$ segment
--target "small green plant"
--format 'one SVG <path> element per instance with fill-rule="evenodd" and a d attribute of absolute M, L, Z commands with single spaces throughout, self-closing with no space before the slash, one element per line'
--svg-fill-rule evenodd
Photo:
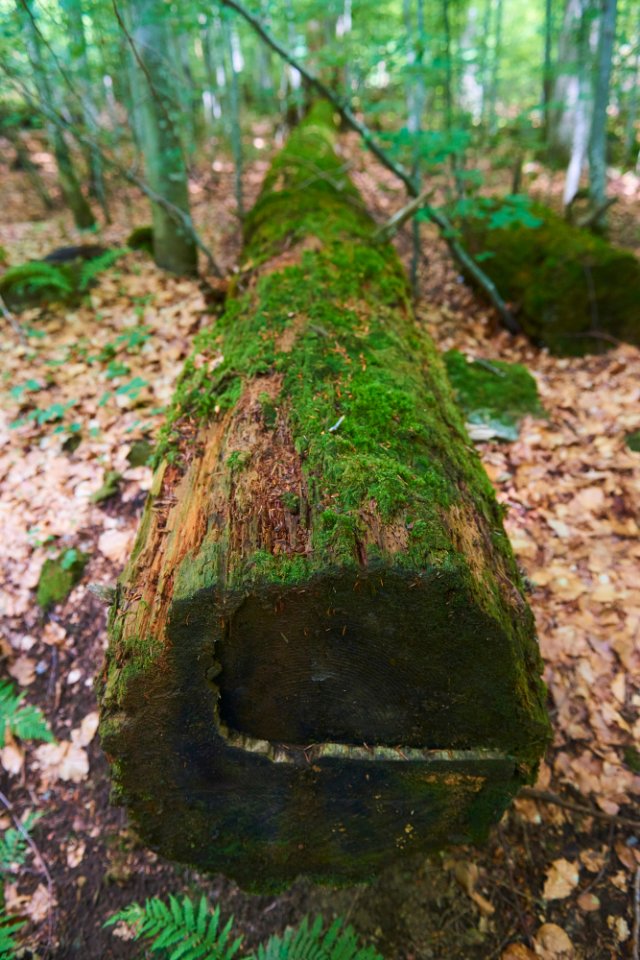
<path fill-rule="evenodd" d="M 84 293 L 89 289 L 99 274 L 110 267 L 128 251 L 123 248 L 105 251 L 99 255 L 85 260 L 80 259 L 82 248 L 78 248 L 78 257 L 65 262 L 56 263 L 45 260 L 32 261 L 9 268 L 0 279 L 0 291 L 12 305 L 19 305 L 23 302 L 51 299 L 67 300 Z"/>
<path fill-rule="evenodd" d="M 22 866 L 26 860 L 29 838 L 29 832 L 42 815 L 31 810 L 21 821 L 21 830 L 14 827 L 7 828 L 0 837 L 0 873 L 15 873 L 18 867 Z"/>
<path fill-rule="evenodd" d="M 26 861 L 30 839 L 29 832 L 32 827 L 40 818 L 41 814 L 30 811 L 12 826 L 5 829 L 0 837 L 0 878 L 17 874 Z M 6 914 L 4 907 L 2 888 L 0 885 L 0 960 L 15 960 L 19 946 L 15 936 L 24 925 L 24 921 Z"/>
<path fill-rule="evenodd" d="M 88 555 L 73 548 L 68 548 L 55 557 L 48 558 L 43 565 L 38 582 L 36 598 L 39 605 L 44 611 L 58 603 L 64 601 L 73 588 L 80 580 L 89 559 Z"/>
<path fill-rule="evenodd" d="M 133 903 L 110 918 L 104 926 L 125 923 L 133 927 L 136 939 L 144 938 L 151 941 L 151 951 L 160 953 L 172 960 L 232 960 L 241 948 L 243 937 L 232 938 L 233 917 L 220 930 L 220 908 L 210 909 L 204 896 L 196 904 L 188 895 L 180 899 L 170 895 L 168 905 L 158 898 L 148 899 L 144 905 Z M 323 920 L 319 915 L 311 926 L 306 918 L 295 928 L 288 928 L 282 936 L 273 936 L 254 953 L 242 955 L 245 960 L 384 960 L 373 947 L 360 947 L 355 932 L 339 918 L 325 931 Z"/>
<path fill-rule="evenodd" d="M 232 919 L 220 930 L 220 909 L 210 910 L 203 896 L 196 906 L 187 895 L 181 901 L 170 895 L 168 906 L 158 898 L 148 899 L 143 906 L 134 902 L 108 920 L 106 927 L 122 922 L 132 925 L 137 939 L 145 938 L 152 941 L 151 952 L 166 951 L 172 960 L 203 960 L 207 958 L 218 960 L 231 960 L 240 948 L 241 938 L 230 942 Z"/>
<path fill-rule="evenodd" d="M 63 298 L 73 293 L 73 284 L 66 270 L 55 264 L 39 261 L 32 261 L 9 268 L 0 279 L 0 292 L 11 300 L 16 298 L 39 296 L 51 297 L 59 294 Z"/>
<path fill-rule="evenodd" d="M 24 921 L 8 916 L 5 912 L 3 908 L 0 908 L 0 960 L 15 960 L 19 946 L 16 937 L 19 930 L 25 925 Z"/>
<path fill-rule="evenodd" d="M 5 747 L 6 735 L 7 730 L 13 736 L 23 740 L 36 740 L 48 742 L 54 742 L 54 738 L 46 720 L 40 709 L 24 702 L 26 697 L 24 693 L 16 694 L 14 683 L 0 679 L 0 748 Z"/>
<path fill-rule="evenodd" d="M 81 292 L 87 291 L 99 274 L 114 265 L 117 260 L 128 252 L 123 247 L 111 250 L 107 250 L 99 256 L 86 261 L 82 266 L 80 270 L 77 282 L 77 289 Z"/>

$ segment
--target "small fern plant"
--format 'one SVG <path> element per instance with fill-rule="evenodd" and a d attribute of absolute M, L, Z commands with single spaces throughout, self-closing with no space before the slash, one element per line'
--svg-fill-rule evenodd
<path fill-rule="evenodd" d="M 181 900 L 170 895 L 168 905 L 158 898 L 148 899 L 143 906 L 136 903 L 131 904 L 108 920 L 106 926 L 110 926 L 120 922 L 133 926 L 137 939 L 144 938 L 152 941 L 151 948 L 152 952 L 164 951 L 169 954 L 170 960 L 232 960 L 241 945 L 241 937 L 230 942 L 232 919 L 220 930 L 220 909 L 210 910 L 203 896 L 197 905 L 187 895 Z"/>
<path fill-rule="evenodd" d="M 40 818 L 40 814 L 31 812 L 23 817 L 19 826 L 6 828 L 0 838 L 0 881 L 5 877 L 17 874 L 26 861 L 28 846 L 30 840 L 29 833 L 30 829 Z M 7 914 L 4 906 L 2 888 L 0 883 L 0 960 L 16 960 L 20 944 L 17 938 L 19 932 L 25 924 L 24 920 Z"/>
<path fill-rule="evenodd" d="M 32 261 L 9 268 L 3 275 L 0 281 L 0 291 L 5 294 L 14 294 L 18 296 L 39 294 L 48 295 L 59 294 L 63 297 L 73 293 L 73 284 L 66 270 L 54 264 L 41 261 Z"/>
<path fill-rule="evenodd" d="M 86 261 L 81 268 L 77 282 L 77 287 L 79 291 L 84 292 L 88 289 L 99 274 L 110 267 L 128 251 L 123 248 L 116 248 L 118 249 L 107 250 L 99 256 Z"/>
<path fill-rule="evenodd" d="M 7 730 L 14 736 L 24 740 L 35 740 L 49 742 L 54 742 L 54 738 L 44 716 L 39 708 L 25 703 L 25 693 L 16 694 L 14 684 L 5 680 L 0 680 L 0 748 L 5 746 Z"/>
<path fill-rule="evenodd" d="M 153 953 L 161 953 L 170 960 L 232 960 L 241 948 L 242 937 L 232 938 L 233 917 L 220 930 L 220 908 L 210 909 L 204 896 L 196 904 L 188 895 L 180 899 L 170 895 L 168 905 L 158 898 L 148 899 L 144 905 L 131 904 L 110 918 L 104 926 L 112 926 L 123 923 L 133 927 L 136 939 L 144 938 L 151 941 L 150 948 Z M 287 929 L 282 936 L 273 936 L 254 953 L 240 955 L 246 960 L 384 960 L 373 947 L 360 947 L 354 930 L 338 918 L 325 932 L 323 920 L 319 915 L 311 925 L 306 917 L 297 927 Z"/>
<path fill-rule="evenodd" d="M 3 908 L 0 907 L 0 960 L 15 960 L 19 946 L 16 936 L 19 930 L 25 925 L 24 921 L 8 916 Z"/>

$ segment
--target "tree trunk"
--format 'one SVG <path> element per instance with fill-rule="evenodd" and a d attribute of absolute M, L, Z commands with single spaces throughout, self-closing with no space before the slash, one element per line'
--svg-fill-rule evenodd
<path fill-rule="evenodd" d="M 238 35 L 234 25 L 230 21 L 230 12 L 224 8 L 221 12 L 223 34 L 230 81 L 228 102 L 230 138 L 234 164 L 234 191 L 238 216 L 242 219 L 244 215 L 243 190 L 242 180 L 243 164 L 242 133 L 240 119 L 240 94 L 239 75 L 243 64 Z"/>
<path fill-rule="evenodd" d="M 597 215 L 593 225 L 597 228 L 603 228 L 605 221 L 607 153 L 607 110 L 609 99 L 610 83 L 615 35 L 617 5 L 615 0 L 604 0 L 600 30 L 592 122 L 589 145 L 589 194 L 591 204 Z"/>
<path fill-rule="evenodd" d="M 147 180 L 152 189 L 179 211 L 189 216 L 189 203 L 187 173 L 181 146 L 176 127 L 177 118 L 171 79 L 172 69 L 165 57 L 165 51 L 170 50 L 170 37 L 163 4 L 156 0 L 130 0 L 127 6 L 134 61 L 131 75 L 132 97 L 135 107 L 133 117 L 137 127 L 138 140 L 143 153 Z M 197 274 L 197 247 L 183 224 L 164 206 L 152 202 L 153 239 L 154 259 L 159 266 L 180 275 Z"/>
<path fill-rule="evenodd" d="M 82 192 L 69 147 L 61 130 L 50 122 L 47 126 L 47 133 L 56 161 L 60 186 L 65 201 L 72 213 L 76 227 L 80 229 L 92 229 L 95 225 L 95 219 L 90 207 Z M 43 59 L 39 33 L 33 10 L 32 0 L 17 0 L 17 7 L 25 32 L 28 53 L 34 72 L 34 78 L 39 98 L 45 108 L 56 109 L 55 98 L 50 84 L 47 66 Z"/>
<path fill-rule="evenodd" d="M 406 280 L 392 246 L 372 243 L 374 227 L 333 149 L 334 133 L 318 107 L 275 161 L 257 205 L 247 218 L 244 266 L 223 317 L 201 336 L 176 394 L 154 483 L 133 553 L 110 616 L 110 643 L 101 686 L 101 734 L 120 796 L 128 803 L 142 837 L 166 856 L 230 875 L 253 889 L 274 889 L 303 872 L 318 880 L 367 880 L 392 858 L 483 836 L 521 784 L 530 780 L 549 736 L 534 626 L 490 483 L 466 434 L 435 347 L 413 319 Z"/>
<path fill-rule="evenodd" d="M 555 161 L 561 163 L 568 162 L 576 147 L 576 129 L 586 127 L 588 140 L 593 105 L 591 90 L 591 78 L 594 54 L 597 42 L 597 19 L 594 9 L 594 0 L 566 0 L 563 21 L 558 42 L 556 76 L 553 88 L 553 105 L 550 112 L 549 141 L 550 154 Z"/>
<path fill-rule="evenodd" d="M 552 56 L 554 25 L 553 0 L 545 0 L 544 39 L 543 66 L 543 82 L 542 97 L 545 137 L 548 143 L 551 118 L 551 104 L 553 89 L 553 73 Z"/>

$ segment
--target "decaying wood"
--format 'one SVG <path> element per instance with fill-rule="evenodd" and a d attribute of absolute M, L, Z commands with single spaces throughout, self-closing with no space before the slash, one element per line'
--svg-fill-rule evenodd
<path fill-rule="evenodd" d="M 224 316 L 199 342 L 171 411 L 171 442 L 157 470 L 139 536 L 111 613 L 110 644 L 101 687 L 103 745 L 113 764 L 115 789 L 128 805 L 143 839 L 167 856 L 228 874 L 255 889 L 274 888 L 304 872 L 321 881 L 367 880 L 387 861 L 402 854 L 482 837 L 523 782 L 530 782 L 549 735 L 533 624 L 491 487 L 466 435 L 433 344 L 414 323 L 405 279 L 392 248 L 374 242 L 374 227 L 332 149 L 333 133 L 318 114 L 305 123 L 276 162 L 248 224 L 245 263 Z"/>

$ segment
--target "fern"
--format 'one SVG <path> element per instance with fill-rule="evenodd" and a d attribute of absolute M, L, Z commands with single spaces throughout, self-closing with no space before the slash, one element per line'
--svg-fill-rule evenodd
<path fill-rule="evenodd" d="M 282 936 L 272 936 L 266 945 L 260 946 L 257 953 L 248 960 L 384 960 L 373 947 L 360 947 L 355 933 L 351 927 L 343 928 L 343 919 L 337 919 L 323 934 L 323 918 L 318 916 L 311 927 L 306 917 L 298 927 L 287 929 Z"/>
<path fill-rule="evenodd" d="M 133 927 L 136 939 L 145 938 L 152 941 L 151 950 L 169 952 L 169 960 L 231 960 L 240 948 L 242 937 L 230 942 L 233 917 L 219 933 L 219 907 L 211 912 L 204 897 L 196 904 L 186 895 L 181 902 L 171 895 L 168 905 L 156 898 L 147 900 L 143 906 L 133 903 L 110 918 L 104 926 L 112 926 L 122 921 Z M 266 944 L 259 947 L 257 952 L 246 956 L 246 960 L 384 960 L 373 947 L 360 947 L 352 927 L 344 927 L 344 921 L 337 918 L 325 933 L 322 916 L 318 916 L 311 927 L 306 917 L 298 927 L 287 929 L 282 936 L 272 936 Z"/>
<path fill-rule="evenodd" d="M 168 906 L 157 898 L 148 899 L 143 906 L 136 903 L 130 905 L 109 919 L 106 927 L 121 921 L 134 926 L 137 940 L 143 937 L 153 941 L 151 947 L 152 952 L 163 950 L 170 953 L 169 960 L 231 960 L 240 948 L 241 937 L 230 943 L 232 919 L 219 931 L 220 911 L 218 906 L 213 912 L 209 909 L 206 899 L 202 896 L 197 906 L 187 895 L 181 901 L 170 895 Z"/>
<path fill-rule="evenodd" d="M 4 292 L 12 292 L 19 294 L 40 292 L 58 292 L 65 295 L 73 292 L 73 285 L 66 271 L 57 265 L 40 261 L 33 261 L 12 267 L 6 271 L 0 280 L 0 289 Z"/>
<path fill-rule="evenodd" d="M 19 946 L 15 938 L 18 931 L 24 926 L 24 922 L 10 917 L 0 907 L 0 960 L 15 960 L 18 947 Z"/>
<path fill-rule="evenodd" d="M 78 291 L 85 292 L 98 275 L 98 274 L 112 266 L 115 262 L 127 252 L 125 249 L 115 249 L 111 250 L 107 250 L 99 256 L 85 262 L 80 271 L 77 285 Z"/>
<path fill-rule="evenodd" d="M 55 739 L 40 709 L 34 706 L 25 704 L 25 693 L 16 694 L 13 683 L 0 679 L 0 748 L 5 746 L 5 733 L 7 729 L 14 735 L 23 740 L 40 740 L 52 743 Z"/>
<path fill-rule="evenodd" d="M 41 815 L 35 812 L 30 812 L 24 819 L 22 823 L 22 832 L 13 827 L 6 829 L 0 839 L 0 873 L 12 872 L 16 866 L 21 866 L 26 860 L 27 840 L 25 836 L 36 822 L 40 819 Z"/>

